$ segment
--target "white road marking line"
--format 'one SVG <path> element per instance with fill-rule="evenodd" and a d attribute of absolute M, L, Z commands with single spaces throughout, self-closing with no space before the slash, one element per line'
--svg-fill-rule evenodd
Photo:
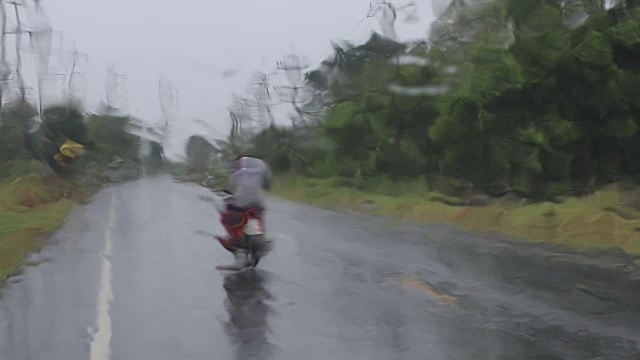
<path fill-rule="evenodd" d="M 116 216 L 115 212 L 117 201 L 113 190 L 108 216 L 108 220 L 104 235 L 104 248 L 100 255 L 101 259 L 101 274 L 99 286 L 99 291 L 97 299 L 97 314 L 95 327 L 96 331 L 90 345 L 90 360 L 109 360 L 111 356 L 111 348 L 112 326 L 109 311 L 113 299 L 112 282 L 112 271 L 110 259 L 112 248 L 112 232 L 115 222 Z"/>

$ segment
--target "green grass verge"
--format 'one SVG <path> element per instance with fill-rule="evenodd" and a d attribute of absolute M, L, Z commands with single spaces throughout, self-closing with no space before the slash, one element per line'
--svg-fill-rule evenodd
<path fill-rule="evenodd" d="M 382 181 L 368 185 L 348 184 L 349 180 L 313 179 L 280 176 L 274 179 L 273 194 L 287 199 L 307 202 L 318 206 L 330 208 L 351 208 L 375 214 L 393 214 L 405 220 L 427 223 L 447 223 L 461 226 L 470 230 L 482 232 L 497 232 L 536 242 L 547 242 L 579 248 L 605 248 L 617 246 L 632 254 L 640 254 L 640 218 L 628 211 L 611 211 L 619 207 L 619 194 L 614 185 L 585 198 L 567 198 L 560 204 L 546 202 L 533 204 L 496 200 L 485 206 L 464 206 L 462 200 L 427 191 L 423 183 L 415 182 L 395 185 Z"/>
<path fill-rule="evenodd" d="M 46 235 L 58 228 L 62 224 L 72 205 L 66 186 L 55 179 L 47 183 L 41 178 L 30 175 L 0 180 L 0 284 L 24 263 L 24 259 L 27 254 L 39 251 L 46 243 Z"/>

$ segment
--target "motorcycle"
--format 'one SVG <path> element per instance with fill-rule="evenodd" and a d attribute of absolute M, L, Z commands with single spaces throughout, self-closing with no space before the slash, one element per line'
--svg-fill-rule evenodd
<path fill-rule="evenodd" d="M 272 249 L 272 242 L 266 239 L 264 222 L 261 209 L 253 208 L 243 209 L 242 212 L 235 211 L 232 205 L 233 201 L 233 194 L 225 190 L 218 190 L 213 192 L 221 201 L 216 202 L 216 208 L 220 215 L 220 221 L 227 231 L 229 237 L 225 238 L 217 235 L 216 238 L 224 248 L 235 256 L 236 260 L 236 265 L 226 266 L 218 266 L 218 269 L 225 270 L 239 270 L 243 268 L 255 268 L 263 257 Z"/>

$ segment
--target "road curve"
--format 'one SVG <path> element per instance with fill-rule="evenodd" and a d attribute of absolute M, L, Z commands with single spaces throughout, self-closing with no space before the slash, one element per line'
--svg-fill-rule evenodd
<path fill-rule="evenodd" d="M 582 253 L 469 233 L 446 226 L 422 226 L 398 223 L 390 219 L 321 209 L 274 199 L 270 200 L 266 225 L 276 247 L 255 271 L 229 275 L 215 270 L 216 265 L 231 262 L 231 257 L 211 237 L 222 232 L 207 190 L 190 184 L 177 184 L 167 177 L 154 177 L 102 189 L 90 204 L 75 207 L 62 228 L 52 236 L 51 245 L 33 257 L 39 264 L 10 279 L 0 295 L 0 360 L 263 359 L 640 359 L 640 274 L 633 259 L 620 252 Z"/>

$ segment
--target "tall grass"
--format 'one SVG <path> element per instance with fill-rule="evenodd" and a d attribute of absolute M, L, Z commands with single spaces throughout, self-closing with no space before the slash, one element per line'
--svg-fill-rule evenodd
<path fill-rule="evenodd" d="M 19 173 L 15 172 L 10 176 L 0 180 L 0 283 L 13 273 L 23 262 L 24 257 L 29 253 L 40 250 L 45 243 L 45 236 L 57 228 L 62 224 L 72 205 L 69 188 L 63 183 L 53 178 L 48 181 L 43 178 L 32 173 L 27 165 L 23 164 Z"/>
<path fill-rule="evenodd" d="M 464 200 L 428 190 L 424 182 L 416 181 L 394 184 L 387 178 L 369 179 L 350 179 L 346 178 L 312 179 L 288 176 L 276 176 L 272 193 L 285 198 L 307 202 L 324 207 L 341 208 L 351 208 L 375 214 L 392 214 L 402 219 L 426 223 L 446 223 L 458 225 L 474 231 L 503 233 L 531 241 L 556 243 L 581 248 L 605 248 L 617 245 L 630 253 L 640 254 L 640 214 L 630 209 L 625 210 L 625 216 L 619 211 L 611 211 L 620 208 L 621 197 L 616 186 L 607 187 L 590 196 L 578 198 L 574 197 L 567 198 L 561 203 L 544 202 L 529 204 L 523 201 L 496 199 L 485 206 L 465 206 Z"/>

